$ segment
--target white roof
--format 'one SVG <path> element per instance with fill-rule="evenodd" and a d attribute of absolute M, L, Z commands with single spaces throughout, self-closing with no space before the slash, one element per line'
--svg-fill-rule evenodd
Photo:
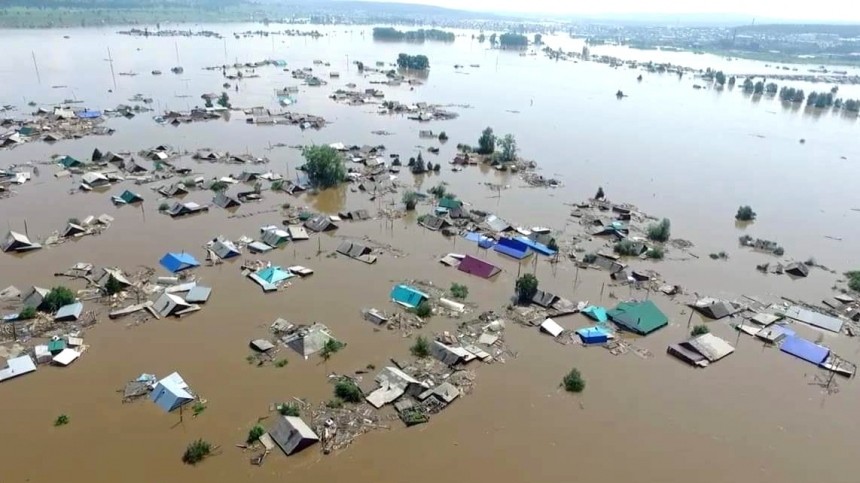
<path fill-rule="evenodd" d="M 29 355 L 24 355 L 19 357 L 7 359 L 7 363 L 8 367 L 6 369 L 0 370 L 0 381 L 8 379 L 32 372 L 36 371 L 36 366 L 35 364 Z"/>
<path fill-rule="evenodd" d="M 81 354 L 73 349 L 68 348 L 64 349 L 58 354 L 53 358 L 53 363 L 54 362 L 63 366 L 67 366 L 79 358 Z"/>
<path fill-rule="evenodd" d="M 692 339 L 687 343 L 712 363 L 734 352 L 734 347 L 724 340 L 710 333 L 706 333 Z"/>
<path fill-rule="evenodd" d="M 786 316 L 793 319 L 810 325 L 837 333 L 841 332 L 843 324 L 842 320 L 819 313 L 808 310 L 798 306 L 791 306 L 785 312 Z"/>
<path fill-rule="evenodd" d="M 98 172 L 86 172 L 82 177 L 83 182 L 90 184 L 94 182 L 101 181 L 108 181 L 108 177 L 103 174 Z"/>
<path fill-rule="evenodd" d="M 548 333 L 554 337 L 558 337 L 564 330 L 560 325 L 553 320 L 548 318 L 540 326 L 540 328 Z"/>
<path fill-rule="evenodd" d="M 308 234 L 304 227 L 300 226 L 293 225 L 288 227 L 288 231 L 291 239 L 296 240 L 305 240 L 309 239 Z"/>

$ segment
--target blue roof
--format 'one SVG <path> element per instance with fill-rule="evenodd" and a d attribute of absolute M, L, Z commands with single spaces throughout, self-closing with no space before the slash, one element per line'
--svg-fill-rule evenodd
<path fill-rule="evenodd" d="M 552 250 L 547 246 L 543 244 L 530 239 L 530 238 L 522 236 L 516 238 L 517 241 L 520 241 L 526 245 L 533 250 L 543 255 L 552 256 L 556 254 L 556 250 Z"/>
<path fill-rule="evenodd" d="M 82 312 L 83 308 L 83 304 L 80 302 L 74 302 L 76 303 L 69 304 L 59 308 L 54 317 L 58 320 L 71 319 L 75 320 L 79 318 Z"/>
<path fill-rule="evenodd" d="M 797 336 L 792 335 L 786 337 L 780 347 L 780 350 L 787 353 L 817 365 L 823 363 L 828 356 L 830 352 L 828 348 L 820 346 L 812 342 Z"/>
<path fill-rule="evenodd" d="M 494 249 L 498 252 L 519 260 L 525 258 L 529 252 L 529 246 L 518 240 L 506 238 L 501 238 L 495 246 Z"/>
<path fill-rule="evenodd" d="M 169 252 L 162 257 L 160 264 L 167 270 L 172 273 L 177 273 L 181 271 L 200 266 L 199 262 L 190 254 L 184 252 L 180 253 Z"/>
<path fill-rule="evenodd" d="M 392 290 L 390 296 L 396 302 L 407 307 L 412 308 L 417 307 L 421 302 L 430 297 L 417 289 L 403 284 L 398 284 Z"/>
<path fill-rule="evenodd" d="M 598 326 L 594 326 L 592 327 L 588 327 L 576 330 L 576 332 L 580 337 L 584 343 L 588 344 L 595 343 L 602 343 L 608 341 L 610 334 L 604 329 Z"/>
<path fill-rule="evenodd" d="M 278 266 L 271 266 L 262 269 L 256 272 L 256 275 L 265 281 L 271 284 L 275 284 L 288 279 L 294 276 L 292 273 Z"/>
<path fill-rule="evenodd" d="M 179 374 L 175 372 L 157 382 L 157 384 L 150 395 L 151 400 L 168 413 L 169 412 L 193 400 L 194 396 L 188 391 L 188 386 Z"/>
<path fill-rule="evenodd" d="M 96 110 L 90 110 L 86 109 L 82 111 L 79 111 L 75 113 L 78 118 L 85 119 L 93 119 L 101 117 L 101 112 Z"/>
<path fill-rule="evenodd" d="M 586 307 L 582 310 L 582 313 L 599 322 L 604 322 L 608 320 L 607 310 L 603 307 L 590 305 Z"/>

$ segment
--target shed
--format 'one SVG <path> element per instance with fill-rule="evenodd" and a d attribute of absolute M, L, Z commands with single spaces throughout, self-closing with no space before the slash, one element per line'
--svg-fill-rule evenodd
<path fill-rule="evenodd" d="M 436 231 L 445 228 L 451 225 L 448 221 L 443 218 L 433 215 L 426 215 L 420 219 L 419 224 L 432 231 Z"/>
<path fill-rule="evenodd" d="M 728 302 L 711 298 L 703 298 L 695 302 L 692 307 L 706 317 L 717 320 L 731 315 L 735 310 L 734 306 Z"/>
<path fill-rule="evenodd" d="M 689 364 L 704 367 L 708 365 L 708 360 L 698 352 L 689 347 L 690 346 L 683 342 L 676 344 L 672 344 L 667 347 L 667 353 Z"/>
<path fill-rule="evenodd" d="M 550 307 L 560 298 L 554 294 L 542 290 L 538 290 L 535 294 L 532 299 L 532 303 L 548 309 Z"/>
<path fill-rule="evenodd" d="M 185 297 L 185 301 L 190 304 L 198 304 L 207 302 L 211 294 L 212 289 L 210 287 L 206 287 L 198 285 L 194 285 L 196 286 L 190 290 Z"/>
<path fill-rule="evenodd" d="M 324 215 L 318 215 L 318 216 L 308 219 L 304 224 L 306 228 L 311 230 L 315 232 L 321 232 L 334 230 L 338 228 L 338 227 L 335 223 L 331 221 L 329 217 Z"/>
<path fill-rule="evenodd" d="M 170 412 L 196 399 L 189 391 L 189 387 L 178 372 L 175 372 L 158 381 L 150 396 L 151 400 L 166 412 Z"/>
<path fill-rule="evenodd" d="M 127 204 L 139 203 L 144 201 L 142 196 L 136 193 L 132 192 L 126 189 L 119 197 L 121 199 Z"/>
<path fill-rule="evenodd" d="M 600 326 L 595 326 L 578 329 L 577 328 L 576 333 L 580 338 L 583 343 L 588 345 L 593 344 L 602 344 L 607 342 L 612 337 L 610 333 Z"/>
<path fill-rule="evenodd" d="M 780 346 L 780 351 L 793 355 L 816 365 L 820 365 L 826 360 L 830 353 L 829 349 L 797 336 L 794 335 L 786 337 Z"/>
<path fill-rule="evenodd" d="M 641 335 L 646 335 L 668 325 L 668 319 L 664 313 L 650 300 L 638 302 L 623 302 L 617 305 L 615 309 L 610 310 L 607 314 L 612 321 L 625 329 Z"/>
<path fill-rule="evenodd" d="M 391 291 L 390 296 L 393 301 L 408 308 L 415 308 L 422 302 L 430 298 L 429 296 L 415 288 L 404 284 L 398 284 Z"/>
<path fill-rule="evenodd" d="M 271 350 L 277 347 L 273 343 L 267 340 L 263 339 L 258 339 L 250 341 L 250 347 L 255 350 L 259 352 L 266 352 Z"/>
<path fill-rule="evenodd" d="M 509 238 L 501 237 L 494 247 L 494 250 L 518 260 L 525 258 L 529 253 L 529 247 L 521 241 Z"/>
<path fill-rule="evenodd" d="M 372 250 L 371 248 L 356 242 L 349 241 L 345 241 L 340 244 L 336 250 L 337 253 L 371 265 L 377 261 L 377 257 L 372 254 Z"/>
<path fill-rule="evenodd" d="M 757 313 L 752 317 L 749 320 L 754 323 L 761 326 L 768 326 L 776 322 L 782 318 L 774 314 L 762 312 L 763 313 Z"/>
<path fill-rule="evenodd" d="M 495 215 L 488 215 L 481 225 L 489 231 L 498 233 L 505 232 L 513 230 L 512 229 L 511 225 L 505 221 Z"/>
<path fill-rule="evenodd" d="M 328 328 L 324 325 L 320 323 L 314 323 L 312 326 L 299 329 L 289 336 L 284 338 L 283 342 L 301 355 L 306 359 L 311 355 L 322 350 L 329 341 L 334 339 Z"/>
<path fill-rule="evenodd" d="M 29 373 L 36 371 L 36 366 L 30 355 L 24 355 L 14 358 L 10 358 L 6 361 L 7 367 L 1 370 L 0 371 L 0 382 Z"/>
<path fill-rule="evenodd" d="M 181 203 L 177 202 L 166 211 L 168 215 L 175 218 L 209 211 L 207 207 L 194 202 L 189 202 Z"/>
<path fill-rule="evenodd" d="M 34 250 L 42 248 L 40 244 L 31 242 L 28 236 L 13 231 L 9 231 L 1 247 L 3 252 L 22 252 Z"/>
<path fill-rule="evenodd" d="M 553 337 L 557 337 L 563 333 L 564 329 L 563 327 L 553 320 L 548 317 L 544 322 L 540 324 L 540 329 Z"/>
<path fill-rule="evenodd" d="M 224 209 L 229 209 L 239 207 L 242 203 L 237 199 L 228 195 L 224 192 L 219 192 L 213 199 L 213 204 L 220 207 Z"/>
<path fill-rule="evenodd" d="M 791 306 L 785 311 L 785 315 L 790 318 L 809 325 L 837 333 L 841 332 L 843 324 L 843 320 L 806 309 L 799 306 Z"/>
<path fill-rule="evenodd" d="M 690 339 L 687 343 L 690 347 L 703 356 L 710 362 L 715 362 L 735 351 L 734 347 L 724 340 L 710 333 L 706 333 Z"/>
<path fill-rule="evenodd" d="M 181 197 L 188 194 L 188 191 L 184 185 L 180 183 L 176 183 L 169 186 L 163 187 L 158 190 L 159 193 L 168 198 L 173 197 Z"/>
<path fill-rule="evenodd" d="M 111 183 L 108 177 L 101 173 L 97 172 L 86 172 L 82 177 L 82 182 L 86 185 L 93 188 L 107 186 Z"/>
<path fill-rule="evenodd" d="M 309 236 L 307 232 L 304 227 L 296 225 L 292 225 L 287 227 L 287 231 L 289 234 L 291 240 L 295 241 L 304 240 L 308 240 Z"/>
<path fill-rule="evenodd" d="M 260 241 L 255 241 L 248 244 L 247 246 L 251 253 L 266 253 L 272 250 L 272 246 Z"/>
<path fill-rule="evenodd" d="M 220 237 L 219 237 L 214 240 L 211 249 L 220 259 L 227 259 L 240 256 L 241 252 L 233 242 Z"/>
<path fill-rule="evenodd" d="M 459 263 L 458 268 L 460 271 L 486 279 L 491 278 L 501 272 L 501 268 L 469 255 L 465 255 Z"/>
<path fill-rule="evenodd" d="M 177 273 L 185 270 L 194 268 L 200 265 L 198 261 L 190 254 L 183 252 L 169 252 L 161 258 L 159 263 L 167 270 L 172 273 Z"/>
<path fill-rule="evenodd" d="M 162 317 L 167 317 L 172 316 L 183 310 L 190 308 L 192 306 L 180 297 L 170 293 L 165 292 L 155 300 L 152 309 Z"/>
<path fill-rule="evenodd" d="M 64 306 L 59 308 L 54 316 L 54 321 L 74 321 L 79 319 L 83 310 L 83 304 L 79 301 Z"/>
<path fill-rule="evenodd" d="M 784 270 L 786 273 L 796 277 L 807 277 L 809 273 L 809 267 L 804 263 L 794 262 L 787 265 Z"/>
<path fill-rule="evenodd" d="M 277 248 L 287 243 L 290 238 L 290 234 L 286 231 L 275 228 L 264 230 L 261 237 L 261 241 L 272 248 Z"/>
<path fill-rule="evenodd" d="M 300 451 L 316 443 L 319 439 L 315 432 L 299 417 L 285 416 L 280 416 L 273 429 L 269 431 L 270 436 L 286 455 L 291 455 Z"/>

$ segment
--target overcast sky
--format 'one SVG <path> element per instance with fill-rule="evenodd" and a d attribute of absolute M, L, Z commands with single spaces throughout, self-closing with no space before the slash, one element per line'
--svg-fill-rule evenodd
<path fill-rule="evenodd" d="M 785 0 L 721 0 L 714 2 L 703 1 L 659 0 L 600 0 L 596 1 L 568 0 L 370 0 L 377 1 L 433 5 L 457 9 L 499 12 L 538 12 L 543 13 L 585 15 L 645 13 L 652 14 L 693 14 L 722 13 L 748 15 L 754 17 L 809 21 L 832 20 L 843 22 L 860 21 L 860 0 L 821 0 L 811 3 L 786 2 Z"/>

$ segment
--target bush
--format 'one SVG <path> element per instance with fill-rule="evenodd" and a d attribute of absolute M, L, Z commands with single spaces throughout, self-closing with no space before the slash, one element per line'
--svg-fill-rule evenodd
<path fill-rule="evenodd" d="M 756 218 L 756 214 L 749 205 L 739 207 L 735 217 L 739 221 L 751 221 Z"/>
<path fill-rule="evenodd" d="M 430 353 L 430 348 L 429 341 L 423 336 L 419 335 L 416 340 L 414 344 L 410 347 L 410 351 L 413 356 L 420 358 L 425 358 L 429 357 Z"/>
<path fill-rule="evenodd" d="M 698 336 L 706 334 L 708 334 L 710 331 L 707 325 L 701 324 L 702 325 L 698 325 L 694 326 L 691 332 L 691 336 Z"/>
<path fill-rule="evenodd" d="M 29 320 L 35 318 L 37 314 L 37 310 L 33 307 L 29 306 L 25 306 L 19 313 L 16 320 Z"/>
<path fill-rule="evenodd" d="M 438 184 L 432 188 L 428 190 L 429 194 L 433 195 L 436 199 L 441 199 L 447 195 L 446 183 L 443 182 Z"/>
<path fill-rule="evenodd" d="M 653 247 L 646 252 L 646 257 L 650 259 L 661 260 L 664 258 L 664 250 L 660 247 Z"/>
<path fill-rule="evenodd" d="M 158 209 L 161 213 L 162 212 L 169 210 L 170 206 L 169 203 L 165 202 L 163 202 L 159 205 Z"/>
<path fill-rule="evenodd" d="M 104 289 L 107 295 L 113 295 L 118 293 L 122 291 L 123 287 L 121 283 L 112 276 L 109 277 L 105 285 Z"/>
<path fill-rule="evenodd" d="M 583 391 L 585 387 L 586 383 L 581 374 L 578 370 L 574 368 L 563 378 L 563 385 L 566 391 L 575 393 L 579 393 Z"/>
<path fill-rule="evenodd" d="M 51 289 L 49 293 L 44 298 L 43 302 L 46 308 L 53 312 L 66 305 L 74 303 L 76 298 L 74 293 L 68 288 L 62 286 L 58 286 Z"/>
<path fill-rule="evenodd" d="M 670 219 L 664 218 L 658 223 L 652 224 L 648 226 L 647 231 L 648 238 L 654 241 L 665 242 L 670 239 Z"/>
<path fill-rule="evenodd" d="M 302 154 L 306 160 L 304 168 L 309 180 L 310 184 L 314 187 L 323 189 L 333 187 L 346 180 L 346 168 L 339 152 L 329 146 L 321 145 L 322 146 L 313 145 L 303 149 Z"/>
<path fill-rule="evenodd" d="M 785 251 L 783 247 L 777 247 L 773 252 L 775 255 L 780 256 L 784 255 Z"/>
<path fill-rule="evenodd" d="M 852 290 L 856 291 L 860 291 L 860 271 L 850 271 L 845 273 L 845 276 L 848 277 L 848 287 Z"/>
<path fill-rule="evenodd" d="M 423 319 L 430 317 L 432 314 L 432 308 L 430 304 L 425 300 L 420 303 L 414 310 L 414 313 L 419 317 Z"/>
<path fill-rule="evenodd" d="M 205 404 L 199 401 L 197 401 L 193 404 L 192 409 L 194 417 L 198 416 L 204 412 L 206 408 Z"/>
<path fill-rule="evenodd" d="M 525 273 L 517 280 L 515 286 L 518 298 L 518 302 L 521 304 L 529 304 L 537 292 L 539 283 L 536 277 L 532 274 Z"/>
<path fill-rule="evenodd" d="M 439 134 L 438 139 L 439 141 L 443 142 L 448 140 L 448 136 L 445 131 L 443 131 Z"/>
<path fill-rule="evenodd" d="M 300 410 L 298 405 L 293 403 L 281 403 L 277 408 L 280 415 L 287 416 L 296 417 L 300 416 Z"/>
<path fill-rule="evenodd" d="M 453 283 L 450 289 L 452 296 L 456 299 L 467 299 L 469 291 L 467 286 L 455 283 Z"/>
<path fill-rule="evenodd" d="M 323 358 L 327 360 L 333 355 L 342 349 L 345 345 L 345 344 L 335 339 L 331 338 L 325 344 L 320 354 Z"/>
<path fill-rule="evenodd" d="M 281 358 L 283 359 L 278 359 L 278 360 L 274 362 L 275 367 L 280 368 L 282 368 L 288 365 L 288 361 L 289 360 Z"/>
<path fill-rule="evenodd" d="M 258 440 L 265 433 L 265 429 L 262 426 L 256 425 L 249 431 L 246 441 L 247 444 L 252 444 Z"/>
<path fill-rule="evenodd" d="M 272 191 L 280 191 L 283 189 L 284 185 L 284 181 L 282 180 L 276 180 L 271 183 L 271 187 L 270 187 Z"/>
<path fill-rule="evenodd" d="M 214 181 L 210 186 L 210 190 L 217 193 L 220 192 L 226 191 L 229 187 L 229 183 L 219 180 L 218 181 Z"/>
<path fill-rule="evenodd" d="M 620 241 L 614 245 L 613 250 L 618 254 L 622 256 L 640 256 L 640 249 L 641 245 L 635 243 L 627 239 L 625 239 Z"/>
<path fill-rule="evenodd" d="M 193 465 L 198 463 L 211 454 L 211 445 L 207 442 L 201 439 L 199 439 L 189 444 L 182 458 L 182 461 L 187 464 Z"/>
<path fill-rule="evenodd" d="M 479 154 L 488 155 L 493 153 L 495 149 L 496 143 L 496 138 L 491 127 L 487 127 L 482 133 L 478 141 L 478 146 L 477 153 Z"/>
<path fill-rule="evenodd" d="M 583 262 L 589 264 L 590 264 L 594 263 L 597 259 L 597 255 L 593 253 L 588 253 L 583 256 Z"/>
<path fill-rule="evenodd" d="M 67 425 L 70 421 L 69 417 L 65 414 L 61 414 L 56 418 L 54 422 L 54 426 L 57 427 Z"/>
<path fill-rule="evenodd" d="M 343 407 L 343 402 L 341 399 L 337 398 L 333 398 L 326 402 L 326 407 L 333 409 L 338 409 Z"/>
<path fill-rule="evenodd" d="M 354 381 L 344 378 L 336 383 L 334 392 L 336 397 L 346 402 L 353 403 L 359 403 L 362 399 L 361 391 Z"/>
<path fill-rule="evenodd" d="M 417 193 L 413 191 L 406 191 L 402 197 L 402 201 L 405 205 L 407 211 L 413 211 L 418 203 L 419 197 Z"/>

